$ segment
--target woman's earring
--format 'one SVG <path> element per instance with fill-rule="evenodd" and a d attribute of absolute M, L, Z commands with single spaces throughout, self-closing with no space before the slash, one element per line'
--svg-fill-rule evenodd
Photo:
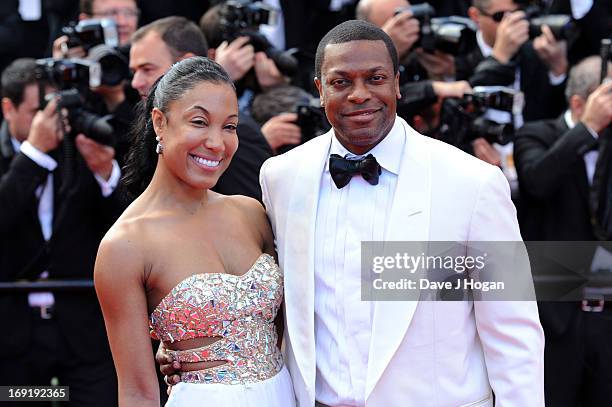
<path fill-rule="evenodd" d="M 156 153 L 158 154 L 162 154 L 163 152 L 163 148 L 161 143 L 161 139 L 160 136 L 156 136 L 157 145 L 156 146 Z"/>

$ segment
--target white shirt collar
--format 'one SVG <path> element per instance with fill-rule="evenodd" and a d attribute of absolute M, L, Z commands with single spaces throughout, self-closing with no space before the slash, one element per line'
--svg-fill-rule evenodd
<path fill-rule="evenodd" d="M 564 114 L 564 118 L 565 122 L 569 129 L 572 129 L 574 126 L 575 128 L 575 123 L 572 118 L 571 112 L 568 108 Z"/>
<path fill-rule="evenodd" d="M 483 37 L 482 32 L 481 30 L 478 30 L 476 34 L 476 40 L 482 54 L 485 58 L 488 57 L 492 54 L 493 48 L 488 45 L 485 41 Z"/>
<path fill-rule="evenodd" d="M 11 135 L 10 138 L 12 145 L 13 148 L 15 153 L 19 153 L 20 152 L 21 144 L 23 143 L 21 143 Z"/>
<path fill-rule="evenodd" d="M 330 154 L 337 154 L 343 157 L 355 157 L 360 158 L 372 153 L 382 168 L 397 175 L 399 172 L 403 147 L 405 140 L 405 132 L 400 120 L 399 121 L 396 115 L 393 126 L 385 138 L 369 151 L 362 155 L 356 155 L 347 150 L 337 139 L 334 132 L 332 139 L 330 149 Z M 326 162 L 325 171 L 329 172 L 329 161 Z"/>

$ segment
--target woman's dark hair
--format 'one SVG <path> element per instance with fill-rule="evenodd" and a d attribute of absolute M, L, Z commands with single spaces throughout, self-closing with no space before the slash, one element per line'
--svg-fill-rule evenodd
<path fill-rule="evenodd" d="M 131 145 L 124 168 L 124 174 L 122 182 L 132 198 L 136 198 L 146 189 L 154 174 L 158 159 L 156 151 L 156 135 L 153 127 L 151 111 L 156 108 L 166 114 L 170 103 L 181 98 L 184 94 L 202 82 L 224 83 L 230 86 L 235 90 L 233 82 L 223 68 L 217 63 L 205 57 L 191 57 L 174 64 L 163 76 L 158 79 L 150 90 L 148 97 L 137 105 L 136 119 L 130 132 Z"/>

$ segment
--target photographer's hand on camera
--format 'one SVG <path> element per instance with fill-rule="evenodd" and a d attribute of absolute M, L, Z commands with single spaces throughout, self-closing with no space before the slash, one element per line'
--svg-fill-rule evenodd
<path fill-rule="evenodd" d="M 221 65 L 227 72 L 233 81 L 238 81 L 255 65 L 255 54 L 253 46 L 249 44 L 249 36 L 237 37 L 229 44 L 225 41 L 216 48 L 215 53 L 215 61 Z"/>
<path fill-rule="evenodd" d="M 542 34 L 533 40 L 533 45 L 534 49 L 540 58 L 549 69 L 552 74 L 558 77 L 567 73 L 568 64 L 567 55 L 567 45 L 566 41 L 557 41 L 549 27 L 545 25 L 541 26 Z"/>
<path fill-rule="evenodd" d="M 57 100 L 55 99 L 48 103 L 44 110 L 37 112 L 33 118 L 32 125 L 27 140 L 35 148 L 43 153 L 47 153 L 57 148 L 63 138 L 63 127 L 60 120 L 64 119 L 57 110 Z"/>
<path fill-rule="evenodd" d="M 523 44 L 529 40 L 529 23 L 525 18 L 524 12 L 520 11 L 515 12 L 508 13 L 504 16 L 497 29 L 497 33 L 492 53 L 493 57 L 503 64 L 508 63 L 518 51 Z"/>
<path fill-rule="evenodd" d="M 483 137 L 475 139 L 472 143 L 473 152 L 475 156 L 483 161 L 496 166 L 501 166 L 501 157 L 499 152 L 487 141 Z"/>
<path fill-rule="evenodd" d="M 299 126 L 295 123 L 297 119 L 297 113 L 283 113 L 273 117 L 263 124 L 261 131 L 273 151 L 276 151 L 278 147 L 285 145 L 296 145 L 300 143 L 301 139 L 301 131 Z"/>
<path fill-rule="evenodd" d="M 424 50 L 420 48 L 415 51 L 419 63 L 424 67 L 427 72 L 430 79 L 442 80 L 446 78 L 455 78 L 455 61 L 453 55 L 447 54 L 437 50 L 432 54 L 424 51 Z"/>
<path fill-rule="evenodd" d="M 600 134 L 605 129 L 609 126 L 612 121 L 612 82 L 608 82 L 599 86 L 596 90 L 591 93 L 587 99 L 585 109 L 581 117 L 582 123 L 596 133 Z"/>
<path fill-rule="evenodd" d="M 113 168 L 113 161 L 115 154 L 115 150 L 111 147 L 98 143 L 82 134 L 79 134 L 75 140 L 76 146 L 86 163 L 91 172 L 100 176 L 106 181 L 110 178 Z"/>
<path fill-rule="evenodd" d="M 382 27 L 382 28 L 392 39 L 398 52 L 399 57 L 402 58 L 412 47 L 419 37 L 419 21 L 415 18 L 412 17 L 412 12 L 406 11 L 398 14 L 389 19 Z"/>
<path fill-rule="evenodd" d="M 265 91 L 266 90 L 282 84 L 288 84 L 288 79 L 281 73 L 272 59 L 268 58 L 264 52 L 257 52 L 255 55 L 255 60 L 254 69 L 259 86 Z"/>
<path fill-rule="evenodd" d="M 63 35 L 54 40 L 52 48 L 52 56 L 54 59 L 71 58 L 83 58 L 87 55 L 84 49 L 80 46 L 76 47 L 68 48 L 68 43 L 69 39 L 67 35 Z"/>

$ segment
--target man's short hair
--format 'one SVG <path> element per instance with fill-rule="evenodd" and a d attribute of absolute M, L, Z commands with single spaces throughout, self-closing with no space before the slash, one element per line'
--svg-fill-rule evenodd
<path fill-rule="evenodd" d="M 326 46 L 330 44 L 340 44 L 355 41 L 365 40 L 374 41 L 383 41 L 388 51 L 390 57 L 393 64 L 394 74 L 398 73 L 399 63 L 397 51 L 393 42 L 389 36 L 384 31 L 373 24 L 365 21 L 355 20 L 349 20 L 338 25 L 328 32 L 319 43 L 316 51 L 315 60 L 315 74 L 317 78 L 321 79 L 321 70 L 324 59 L 324 54 Z"/>
<path fill-rule="evenodd" d="M 472 3 L 472 5 L 476 8 L 480 10 L 484 10 L 486 11 L 490 6 L 493 0 L 473 0 Z"/>
<path fill-rule="evenodd" d="M 92 15 L 93 15 L 93 4 L 95 0 L 80 0 L 79 4 L 79 8 L 80 12 L 85 14 Z"/>
<path fill-rule="evenodd" d="M 36 78 L 36 63 L 34 59 L 30 58 L 21 58 L 13 61 L 3 72 L 1 77 L 2 97 L 8 98 L 16 108 L 22 103 L 24 96 L 24 90 L 26 86 L 37 83 Z"/>
<path fill-rule="evenodd" d="M 171 16 L 156 20 L 140 28 L 132 35 L 131 42 L 134 43 L 140 40 L 151 32 L 155 32 L 159 35 L 171 52 L 173 59 L 177 60 L 187 53 L 192 53 L 197 56 L 207 56 L 208 47 L 206 39 L 196 24 L 184 17 L 176 16 Z"/>
<path fill-rule="evenodd" d="M 599 81 L 601 73 L 601 56 L 589 56 L 581 61 L 571 69 L 568 76 L 568 80 L 565 91 L 566 100 L 569 101 L 572 96 L 576 95 L 586 100 L 591 93 L 599 86 Z M 608 63 L 608 72 L 612 72 L 612 64 Z"/>
<path fill-rule="evenodd" d="M 251 109 L 251 114 L 254 120 L 261 126 L 273 117 L 286 112 L 296 112 L 298 105 L 308 105 L 313 97 L 310 94 L 301 88 L 289 85 L 281 85 L 273 88 L 256 96 L 253 101 Z"/>
<path fill-rule="evenodd" d="M 221 16 L 220 11 L 223 4 L 217 4 L 206 11 L 200 20 L 199 25 L 200 28 L 207 40 L 211 48 L 217 48 L 224 40 L 223 31 L 221 25 Z"/>

